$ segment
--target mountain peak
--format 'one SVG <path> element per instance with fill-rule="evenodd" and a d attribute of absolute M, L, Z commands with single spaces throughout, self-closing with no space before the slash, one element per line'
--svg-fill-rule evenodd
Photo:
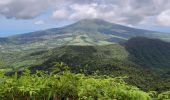
<path fill-rule="evenodd" d="M 152 38 L 167 39 L 167 41 L 170 41 L 169 37 L 170 37 L 169 33 L 164 35 L 161 33 L 150 31 L 132 28 L 125 26 L 108 22 L 104 20 L 100 19 L 83 19 L 73 24 L 63 27 L 59 28 L 55 28 L 41 31 L 33 32 L 15 36 L 10 37 L 9 36 L 7 40 L 1 39 L 0 38 L 0 43 L 9 40 L 13 43 L 18 44 L 23 44 L 23 45 L 27 43 L 27 44 L 34 43 L 41 43 L 42 41 L 46 41 L 52 45 L 49 47 L 55 47 L 57 43 L 57 45 L 70 45 L 74 44 L 79 45 L 100 45 L 98 44 L 103 45 L 121 42 L 130 39 L 130 38 L 139 36 Z"/>
<path fill-rule="evenodd" d="M 93 19 L 83 19 L 78 22 L 107 22 L 105 20 L 96 18 L 91 18 Z"/>
<path fill-rule="evenodd" d="M 102 19 L 95 18 L 93 19 L 83 19 L 77 22 L 77 23 L 86 24 L 99 24 L 97 25 L 104 24 L 114 24 L 109 22 L 108 22 Z"/>
<path fill-rule="evenodd" d="M 114 25 L 116 24 L 111 23 L 101 19 L 93 18 L 95 19 L 84 19 L 80 20 L 77 22 L 73 24 L 68 26 L 69 27 L 65 27 L 67 28 L 75 30 L 82 30 L 87 32 L 91 32 L 90 33 L 99 30 L 97 29 L 101 29 L 105 27 L 106 29 L 106 27 L 109 28 Z"/>

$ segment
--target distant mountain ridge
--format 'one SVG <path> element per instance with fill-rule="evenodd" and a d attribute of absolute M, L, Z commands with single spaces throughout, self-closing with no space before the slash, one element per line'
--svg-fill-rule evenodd
<path fill-rule="evenodd" d="M 48 48 L 52 48 L 65 45 L 106 45 L 115 43 L 124 42 L 131 38 L 140 36 L 144 37 L 162 39 L 160 40 L 170 41 L 170 34 L 166 33 L 162 33 L 153 31 L 147 31 L 147 30 L 131 28 L 126 26 L 115 24 L 99 19 L 85 19 L 77 22 L 73 24 L 63 27 L 59 28 L 55 28 L 46 30 L 33 32 L 19 35 L 12 36 L 4 38 L 0 38 L 0 45 L 7 44 L 9 44 L 4 47 L 9 50 L 9 48 L 7 47 L 14 48 L 18 47 L 17 51 L 20 50 L 22 51 L 21 46 L 23 49 L 23 46 L 26 50 L 39 49 Z"/>
<path fill-rule="evenodd" d="M 168 42 L 162 41 L 158 39 L 151 39 L 143 37 L 134 37 L 125 42 L 120 44 L 100 45 L 93 46 L 93 45 L 84 46 L 76 45 L 67 45 L 59 47 L 48 49 L 36 50 L 29 50 L 17 51 L 13 53 L 12 52 L 8 53 L 8 52 L 3 54 L 3 53 L 1 50 L 0 55 L 1 53 L 5 56 L 2 56 L 2 60 L 3 59 L 10 62 L 6 63 L 10 66 L 15 66 L 13 67 L 20 66 L 24 66 L 25 63 L 27 66 L 38 65 L 41 63 L 45 63 L 44 65 L 46 65 L 50 64 L 53 62 L 57 61 L 66 62 L 70 64 L 73 66 L 77 65 L 78 66 L 84 66 L 92 61 L 100 61 L 97 63 L 103 63 L 104 61 L 108 63 L 114 62 L 117 63 L 120 61 L 123 62 L 130 62 L 143 67 L 145 68 L 162 69 L 162 70 L 166 69 L 166 71 L 170 71 L 170 43 Z M 47 63 L 44 62 L 48 62 L 48 64 Z"/>

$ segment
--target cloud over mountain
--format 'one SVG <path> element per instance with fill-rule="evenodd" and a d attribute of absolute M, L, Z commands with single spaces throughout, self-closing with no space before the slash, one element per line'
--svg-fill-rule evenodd
<path fill-rule="evenodd" d="M 46 0 L 0 0 L 0 14 L 1 14 L 7 17 L 8 18 L 24 19 L 29 19 L 37 16 L 41 14 L 47 10 L 50 5 L 50 1 Z"/>
<path fill-rule="evenodd" d="M 30 19 L 50 12 L 51 15 L 53 19 L 58 20 L 78 20 L 86 18 L 98 18 L 108 20 L 113 22 L 118 23 L 133 25 L 140 24 L 144 22 L 148 21 L 148 18 L 151 19 L 153 24 L 168 25 L 170 25 L 170 21 L 169 23 L 170 17 L 169 11 L 170 7 L 170 1 L 168 0 L 61 0 L 10 0 L 0 0 L 0 14 L 7 17 L 7 18 L 26 19 Z"/>

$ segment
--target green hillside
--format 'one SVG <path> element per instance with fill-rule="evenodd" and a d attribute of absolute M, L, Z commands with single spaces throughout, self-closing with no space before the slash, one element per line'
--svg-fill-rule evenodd
<path fill-rule="evenodd" d="M 170 69 L 168 65 L 170 59 L 169 57 L 170 43 L 161 41 L 162 40 L 144 38 L 140 37 L 131 39 L 124 43 L 99 46 L 84 46 L 72 45 L 59 47 L 47 50 L 35 51 L 16 52 L 14 53 L 3 54 L 3 61 L 1 61 L 1 65 L 5 68 L 16 70 L 22 70 L 26 68 L 30 67 L 31 71 L 35 72 L 37 70 L 44 70 L 49 71 L 56 68 L 56 62 L 63 62 L 70 66 L 70 70 L 74 73 L 83 73 L 87 75 L 92 75 L 95 73 L 100 75 L 119 76 L 128 76 L 128 80 L 125 81 L 128 83 L 134 85 L 144 90 L 150 90 L 161 91 L 170 89 L 169 85 Z M 165 84 L 161 87 L 160 84 Z"/>
<path fill-rule="evenodd" d="M 106 75 L 113 78 L 118 77 L 126 77 L 125 82 L 138 88 L 146 92 L 150 91 L 154 91 L 161 92 L 170 90 L 170 42 L 169 44 L 170 35 L 167 33 L 162 33 L 132 28 L 116 24 L 111 23 L 98 19 L 85 19 L 64 27 L 45 30 L 29 33 L 2 38 L 0 38 L 0 66 L 1 70 L 6 70 L 8 71 L 7 75 L 11 75 L 14 72 L 21 72 L 28 68 L 34 73 L 38 70 L 42 70 L 50 72 L 57 68 L 58 69 L 58 64 L 65 65 L 69 69 L 71 73 L 77 74 L 82 73 L 87 76 L 93 76 L 97 75 L 100 76 Z M 59 70 L 64 71 L 65 69 L 60 66 Z"/>
<path fill-rule="evenodd" d="M 44 30 L 18 35 L 2 38 L 0 38 L 0 45 L 4 48 L 0 48 L 0 50 L 3 50 L 4 52 L 11 51 L 27 51 L 34 50 L 32 51 L 39 50 L 43 50 L 47 48 L 54 48 L 59 46 L 68 45 L 107 45 L 122 42 L 124 42 L 133 37 L 140 36 L 152 38 L 163 39 L 161 40 L 169 41 L 170 35 L 167 33 L 163 33 L 138 29 L 133 28 L 120 25 L 112 23 L 110 23 L 106 21 L 98 19 L 84 19 L 70 25 L 59 28 L 55 28 L 46 30 Z"/>
<path fill-rule="evenodd" d="M 152 68 L 151 67 L 157 68 L 170 70 L 170 44 L 169 42 L 165 42 L 157 39 L 150 39 L 139 37 L 135 38 L 133 38 L 128 41 L 125 43 L 125 47 L 127 51 L 128 52 L 130 53 L 130 57 L 133 61 L 142 66 L 148 67 Z"/>
<path fill-rule="evenodd" d="M 167 69 L 167 72 L 170 67 L 169 65 L 170 57 L 170 43 L 166 42 L 156 39 L 150 39 L 141 37 L 137 37 L 131 39 L 126 42 L 119 44 L 114 44 L 99 46 L 85 46 L 71 45 L 58 47 L 51 49 L 31 51 L 22 51 L 24 52 L 16 51 L 14 54 L 13 52 L 9 53 L 1 53 L 1 54 L 6 56 L 0 57 L 3 59 L 11 59 L 10 62 L 12 62 L 8 65 L 15 66 L 24 66 L 25 63 L 28 62 L 28 66 L 32 64 L 34 65 L 34 61 L 36 64 L 40 64 L 45 62 L 52 61 L 60 60 L 64 62 L 67 61 L 74 63 L 73 66 L 78 65 L 83 65 L 93 60 L 104 61 L 109 61 L 109 60 L 113 62 L 116 61 L 132 62 L 136 64 L 144 67 L 147 68 Z"/>

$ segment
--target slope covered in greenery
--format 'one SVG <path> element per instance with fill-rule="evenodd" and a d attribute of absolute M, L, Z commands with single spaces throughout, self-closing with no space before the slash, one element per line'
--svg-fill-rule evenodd
<path fill-rule="evenodd" d="M 12 55 L 10 53 L 7 58 L 4 56 L 4 62 L 9 66 L 6 68 L 12 68 L 12 70 L 21 70 L 26 68 L 27 67 L 32 67 L 30 68 L 33 72 L 36 70 L 46 70 L 48 71 L 56 67 L 54 62 L 63 62 L 69 65 L 71 71 L 75 73 L 82 73 L 82 72 L 87 75 L 91 75 L 95 73 L 99 75 L 120 76 L 128 76 L 128 79 L 124 81 L 130 84 L 134 85 L 144 90 L 153 90 L 160 91 L 169 90 L 170 88 L 168 84 L 169 84 L 169 73 L 168 75 L 169 70 L 166 69 L 160 65 L 160 67 L 152 65 L 153 66 L 148 67 L 139 63 L 137 63 L 133 57 L 132 52 L 127 51 L 127 46 L 129 45 L 125 44 L 131 41 L 130 39 L 129 41 L 122 45 L 116 44 L 101 46 L 65 46 L 54 48 L 54 49 L 38 51 L 34 52 L 27 52 L 23 53 L 19 52 Z M 10 57 L 10 61 L 6 61 L 5 59 L 9 59 Z M 167 55 L 163 55 L 164 57 L 169 56 Z M 152 40 L 148 39 L 151 41 L 155 41 L 156 40 Z M 147 62 L 142 62 L 145 63 L 147 66 Z M 152 59 L 155 60 L 154 56 Z M 161 86 L 160 84 L 165 84 Z M 136 60 L 138 60 L 137 57 Z M 156 64 L 159 65 L 159 63 Z"/>
<path fill-rule="evenodd" d="M 158 99 L 162 100 L 170 98 L 170 43 L 164 41 L 170 41 L 170 35 L 166 33 L 162 33 L 132 28 L 107 22 L 99 19 L 86 19 L 64 27 L 45 30 L 13 36 L 2 38 L 0 38 L 0 66 L 1 70 L 9 71 L 5 75 L 11 75 L 17 71 L 20 75 L 9 76 L 1 75 L 0 84 L 0 98 L 7 100 L 11 99 L 16 100 L 23 98 L 27 100 L 31 99 L 38 100 L 43 98 L 44 100 L 53 99 L 64 99 L 68 98 L 70 99 L 97 100 L 117 99 L 118 100 L 143 100 Z M 26 68 L 29 68 L 32 74 L 28 73 L 21 74 Z M 126 77 L 124 81 L 114 77 Z M 37 70 L 43 70 L 49 73 L 40 72 L 36 73 Z M 52 73 L 57 67 L 57 74 Z M 66 71 L 64 65 L 70 70 L 70 72 Z M 150 39 L 155 38 L 157 39 Z"/>
<path fill-rule="evenodd" d="M 170 99 L 170 95 L 169 91 L 161 93 L 157 93 L 156 91 L 145 92 L 134 86 L 126 84 L 121 77 L 112 78 L 107 76 L 86 76 L 82 74 L 75 74 L 71 73 L 68 71 L 64 71 L 62 72 L 56 69 L 57 70 L 53 70 L 53 73 L 45 73 L 47 72 L 38 71 L 34 74 L 30 74 L 29 70 L 26 70 L 20 77 L 16 74 L 12 76 L 6 76 L 1 72 L 0 77 L 2 77 L 0 83 L 0 96 L 1 100 L 41 100 L 39 99 L 48 100 L 61 100 L 66 99 L 73 100 L 108 100 L 112 99 L 121 100 L 153 100 L 153 99 L 157 100 L 161 100 Z M 61 67 L 65 67 L 60 65 L 59 65 Z"/>
<path fill-rule="evenodd" d="M 169 42 L 165 42 L 157 39 L 151 39 L 140 37 L 136 37 L 138 38 L 133 38 L 126 42 L 125 45 L 125 49 L 126 47 L 127 52 L 129 52 L 131 59 L 138 64 L 142 66 L 148 67 L 157 68 L 163 69 L 170 70 L 170 44 Z"/>
<path fill-rule="evenodd" d="M 7 53 L 0 53 L 4 56 L 0 56 L 1 60 L 0 64 L 1 68 L 6 68 L 9 70 L 22 70 L 26 68 L 30 67 L 31 71 L 35 72 L 37 70 L 44 70 L 49 71 L 54 68 L 56 68 L 56 62 L 63 62 L 69 65 L 71 72 L 76 73 L 83 73 L 86 75 L 92 75 L 95 73 L 98 75 L 108 75 L 112 77 L 121 76 L 125 76 L 129 77 L 125 81 L 130 84 L 134 85 L 143 90 L 148 91 L 148 90 L 161 91 L 169 90 L 170 88 L 169 84 L 170 84 L 169 78 L 170 78 L 169 70 L 168 61 L 170 61 L 169 56 L 169 43 L 158 40 L 152 39 L 143 38 L 133 38 L 126 42 L 121 44 L 115 44 L 100 46 L 76 46 L 78 45 L 63 46 L 51 49 L 44 50 L 28 51 L 27 50 L 22 52 L 19 51 Z"/>
<path fill-rule="evenodd" d="M 54 48 L 59 46 L 68 45 L 86 45 L 84 46 L 90 45 L 94 45 L 92 46 L 99 45 L 105 45 L 122 42 L 126 41 L 131 38 L 133 37 L 140 36 L 151 38 L 155 38 L 160 39 L 167 41 L 169 41 L 170 35 L 167 33 L 162 33 L 158 32 L 150 31 L 128 27 L 121 25 L 108 22 L 103 20 L 97 19 L 84 19 L 86 20 L 81 20 L 77 22 L 70 25 L 59 28 L 55 28 L 51 29 L 38 31 L 34 32 L 17 35 L 3 38 L 0 38 L 0 43 L 1 47 L 0 50 L 4 52 L 26 51 L 30 51 L 30 50 L 34 51 L 39 50 L 43 50 L 49 48 Z"/>

